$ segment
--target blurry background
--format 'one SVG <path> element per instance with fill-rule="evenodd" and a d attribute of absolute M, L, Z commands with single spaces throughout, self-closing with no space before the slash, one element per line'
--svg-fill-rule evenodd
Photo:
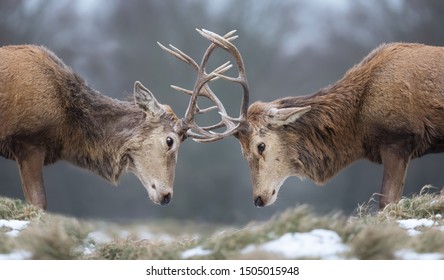
<path fill-rule="evenodd" d="M 179 116 L 183 116 L 189 98 L 173 91 L 168 85 L 173 84 L 191 88 L 196 77 L 191 68 L 165 54 L 155 43 L 172 44 L 199 60 L 209 43 L 194 30 L 201 27 L 222 34 L 236 28 L 240 37 L 234 42 L 244 57 L 251 90 L 251 103 L 258 100 L 267 101 L 286 96 L 310 94 L 338 80 L 345 72 L 381 43 L 394 41 L 417 42 L 444 46 L 444 1 L 399 0 L 383 1 L 348 0 L 312 1 L 280 0 L 276 1 L 254 0 L 223 0 L 201 1 L 196 0 L 140 1 L 59 0 L 55 1 L 33 0 L 24 1 L 4 0 L 0 2 L 0 44 L 42 44 L 52 50 L 68 65 L 85 78 L 90 86 L 109 96 L 124 99 L 131 95 L 134 81 L 138 79 L 153 91 L 160 102 L 170 104 Z M 310 181 L 292 178 L 283 183 L 277 203 L 261 210 L 253 206 L 250 178 L 247 162 L 242 157 L 239 144 L 234 137 L 216 143 L 202 144 L 187 141 L 182 144 L 178 159 L 173 202 L 165 208 L 152 203 L 141 183 L 131 174 L 123 175 L 117 188 L 90 172 L 62 162 L 46 167 L 44 173 L 50 211 L 80 217 L 118 220 L 141 219 L 179 219 L 220 223 L 244 223 L 253 219 L 262 220 L 295 205 L 307 203 L 320 213 L 338 210 L 351 215 L 358 205 L 368 201 L 374 193 L 379 192 L 382 175 L 381 166 L 365 161 L 358 162 L 345 169 L 323 187 L 317 186 Z M 444 182 L 443 155 L 430 155 L 411 162 L 406 180 L 405 196 L 417 193 L 424 184 L 431 184 L 440 189 Z M 23 198 L 19 174 L 15 162 L 0 157 L 0 196 Z M 236 115 L 241 97 L 231 93 L 221 96 L 227 108 Z M 224 92 L 222 85 L 216 85 L 218 93 Z"/>

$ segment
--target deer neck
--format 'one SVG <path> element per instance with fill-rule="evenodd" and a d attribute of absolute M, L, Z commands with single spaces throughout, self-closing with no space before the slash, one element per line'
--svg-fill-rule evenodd
<path fill-rule="evenodd" d="M 90 95 L 87 102 L 84 103 L 82 109 L 80 109 L 75 122 L 71 123 L 71 131 L 65 142 L 64 158 L 74 164 L 92 171 L 103 177 L 116 185 L 121 173 L 128 167 L 128 158 L 126 155 L 129 143 L 136 132 L 134 128 L 140 126 L 145 119 L 144 114 L 137 106 L 132 103 L 113 99 L 93 91 L 92 99 Z"/>
<path fill-rule="evenodd" d="M 305 174 L 316 183 L 321 184 L 335 175 L 342 169 L 363 156 L 363 152 L 360 143 L 359 113 L 360 93 L 343 87 L 340 85 L 334 85 L 318 92 L 310 96 L 291 98 L 280 100 L 279 105 L 281 108 L 293 106 L 311 106 L 311 110 L 282 132 L 284 139 L 291 139 L 298 136 L 296 150 L 301 161 L 305 169 Z M 288 140 L 286 146 L 292 146 L 291 140 Z"/>

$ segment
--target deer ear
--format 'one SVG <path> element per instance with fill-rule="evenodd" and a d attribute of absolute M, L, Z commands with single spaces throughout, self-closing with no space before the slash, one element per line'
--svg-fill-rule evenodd
<path fill-rule="evenodd" d="M 134 85 L 134 93 L 135 103 L 144 111 L 148 114 L 150 114 L 153 116 L 158 116 L 162 115 L 165 111 L 163 107 L 156 99 L 151 91 L 150 91 L 146 88 L 138 81 L 136 81 Z"/>
<path fill-rule="evenodd" d="M 302 115 L 311 110 L 311 106 L 306 106 L 304 107 L 295 107 L 279 109 L 275 108 L 271 108 L 268 112 L 268 115 L 267 115 L 269 123 L 280 126 L 282 125 L 286 125 L 292 123 L 302 116 Z"/>

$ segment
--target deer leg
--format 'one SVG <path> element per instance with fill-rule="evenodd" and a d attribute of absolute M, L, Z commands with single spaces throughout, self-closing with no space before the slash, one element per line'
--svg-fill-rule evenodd
<path fill-rule="evenodd" d="M 42 209 L 46 209 L 47 203 L 45 190 L 43 180 L 43 174 L 42 174 L 45 156 L 44 152 L 35 148 L 31 149 L 27 149 L 22 158 L 17 159 L 17 163 L 18 162 L 24 195 L 27 202 Z"/>
<path fill-rule="evenodd" d="M 379 202 L 379 208 L 381 209 L 390 203 L 397 202 L 400 200 L 402 194 L 407 167 L 411 156 L 405 155 L 401 150 L 396 147 L 386 147 L 381 149 L 381 155 L 383 167 L 383 179 L 381 191 L 382 195 Z"/>

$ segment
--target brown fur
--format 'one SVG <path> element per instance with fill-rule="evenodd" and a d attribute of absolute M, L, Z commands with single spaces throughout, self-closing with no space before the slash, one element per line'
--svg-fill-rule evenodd
<path fill-rule="evenodd" d="M 384 168 L 380 207 L 399 200 L 402 193 L 406 169 L 410 160 L 428 153 L 444 152 L 444 48 L 413 44 L 394 43 L 381 46 L 372 52 L 360 63 L 352 68 L 336 83 L 310 96 L 289 97 L 266 103 L 256 103 L 251 105 L 248 111 L 248 119 L 249 129 L 238 135 L 245 155 L 251 154 L 255 147 L 249 147 L 253 134 L 260 129 L 265 133 L 277 134 L 278 144 L 286 151 L 284 157 L 277 164 L 281 169 L 283 164 L 291 170 L 291 175 L 306 176 L 318 183 L 323 183 L 347 166 L 360 158 L 383 164 Z M 292 123 L 281 126 L 275 126 L 268 123 L 267 115 L 270 108 L 287 108 L 311 106 L 311 110 Z M 258 173 L 266 171 L 260 170 L 252 171 L 253 183 Z M 250 161 L 250 169 L 254 166 Z"/>
<path fill-rule="evenodd" d="M 171 110 L 159 119 L 149 119 L 148 115 L 132 102 L 125 102 L 109 98 L 88 87 L 86 83 L 49 50 L 39 46 L 27 45 L 23 46 L 8 46 L 0 48 L 0 156 L 17 161 L 20 169 L 25 196 L 28 201 L 43 208 L 47 207 L 42 175 L 42 166 L 62 159 L 99 174 L 111 182 L 116 183 L 122 171 L 133 168 L 131 150 L 137 148 L 138 143 L 149 137 L 154 128 L 163 127 L 165 131 L 172 131 L 172 124 L 178 120 Z"/>

